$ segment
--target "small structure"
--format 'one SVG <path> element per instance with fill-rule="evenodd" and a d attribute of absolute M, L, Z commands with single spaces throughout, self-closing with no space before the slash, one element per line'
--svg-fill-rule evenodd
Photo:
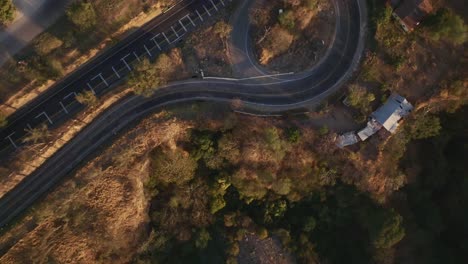
<path fill-rule="evenodd" d="M 386 103 L 370 115 L 375 121 L 381 125 L 388 131 L 394 134 L 398 126 L 400 119 L 408 115 L 412 111 L 413 107 L 405 98 L 397 94 L 392 94 L 388 99 Z"/>
<path fill-rule="evenodd" d="M 352 132 L 348 132 L 339 136 L 338 136 L 336 145 L 340 148 L 342 148 L 346 146 L 352 145 L 358 142 L 359 140 L 354 131 L 350 131 Z"/>
<path fill-rule="evenodd" d="M 371 118 L 367 123 L 367 126 L 363 129 L 358 132 L 358 135 L 361 140 L 364 141 L 369 137 L 373 135 L 379 131 L 382 127 L 376 120 Z"/>
<path fill-rule="evenodd" d="M 383 127 L 391 133 L 395 133 L 402 118 L 406 116 L 412 111 L 413 107 L 405 98 L 397 94 L 392 94 L 388 99 L 385 104 L 380 107 L 374 112 L 372 113 L 366 126 L 356 134 L 355 132 L 349 132 L 339 136 L 336 140 L 336 145 L 341 148 L 354 144 L 360 141 L 364 141 L 371 136 L 377 133 Z"/>
<path fill-rule="evenodd" d="M 432 5 L 429 0 L 391 0 L 391 4 L 394 9 L 393 15 L 399 22 L 405 31 L 409 32 L 413 31 L 415 27 L 419 25 L 422 20 L 429 14 L 431 13 L 433 9 Z"/>

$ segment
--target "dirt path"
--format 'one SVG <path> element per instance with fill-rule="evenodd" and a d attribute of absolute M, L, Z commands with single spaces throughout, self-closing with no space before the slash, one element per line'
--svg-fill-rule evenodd
<path fill-rule="evenodd" d="M 0 31 L 0 66 L 4 64 L 7 60 L 18 52 L 23 48 L 36 36 L 42 32 L 59 18 L 64 12 L 66 8 L 73 0 L 36 0 L 32 1 L 24 0 L 13 0 L 18 12 L 15 20 L 4 30 Z"/>

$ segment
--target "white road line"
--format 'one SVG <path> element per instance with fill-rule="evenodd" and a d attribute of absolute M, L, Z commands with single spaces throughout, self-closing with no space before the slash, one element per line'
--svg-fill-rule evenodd
<path fill-rule="evenodd" d="M 102 73 L 99 73 L 99 74 L 92 78 L 91 81 L 92 81 L 99 77 L 102 81 L 102 83 L 103 81 L 108 88 L 109 86 L 109 84 L 108 83 L 102 75 Z"/>
<path fill-rule="evenodd" d="M 181 21 L 180 19 L 179 22 L 179 23 L 186 32 L 187 30 L 187 29 Z"/>
<path fill-rule="evenodd" d="M 179 38 L 179 34 L 177 32 L 174 28 L 175 27 L 171 26 L 172 31 L 174 32 L 177 38 Z"/>
<path fill-rule="evenodd" d="M 68 114 L 70 113 L 68 111 L 62 102 L 61 100 L 59 103 L 67 115 Z"/>
<path fill-rule="evenodd" d="M 7 139 L 11 142 L 10 143 L 16 148 L 14 149 L 18 149 L 18 147 L 15 143 L 11 138 L 12 135 L 16 133 L 14 132 L 11 133 L 11 134 L 4 138 Z"/>
<path fill-rule="evenodd" d="M 184 17 L 182 18 L 186 18 L 190 20 L 191 24 L 195 27 L 196 27 L 196 25 L 192 19 L 191 20 L 190 14 L 188 14 Z"/>
<path fill-rule="evenodd" d="M 45 111 L 39 114 L 35 117 L 36 119 L 42 115 L 44 115 L 46 117 L 50 124 L 53 124 L 52 120 L 51 120 Z"/>
<path fill-rule="evenodd" d="M 75 96 L 77 96 L 76 92 L 72 92 L 70 93 L 63 98 L 64 99 L 66 99 L 70 97 L 71 96 L 77 97 Z"/>
<path fill-rule="evenodd" d="M 211 16 L 211 14 L 208 9 L 207 9 L 205 5 L 203 5 L 203 7 L 209 16 Z"/>
<path fill-rule="evenodd" d="M 223 0 L 220 0 L 220 2 L 221 2 L 224 7 L 225 5 L 225 4 Z"/>
<path fill-rule="evenodd" d="M 156 36 L 157 37 L 161 34 L 158 34 L 156 35 L 151 39 L 156 45 L 160 51 L 162 50 L 160 46 L 156 40 Z"/>
<path fill-rule="evenodd" d="M 161 33 L 169 44 L 171 44 L 171 42 L 168 38 L 164 32 L 162 33 Z"/>
<path fill-rule="evenodd" d="M 115 66 L 111 66 L 112 69 L 116 76 L 120 79 L 121 77 L 118 72 L 114 67 Z"/>
<path fill-rule="evenodd" d="M 137 60 L 141 62 L 141 61 L 140 57 L 135 53 L 137 52 L 133 52 L 133 54 L 136 58 Z"/>
<path fill-rule="evenodd" d="M 95 96 L 96 94 L 96 92 L 95 91 L 89 83 L 87 83 L 87 85 L 91 91 L 92 91 Z"/>
<path fill-rule="evenodd" d="M 198 10 L 195 10 L 201 21 L 204 21 L 201 15 Z"/>
<path fill-rule="evenodd" d="M 212 4 L 216 11 L 218 11 L 218 9 L 216 5 L 214 4 L 213 0 L 210 0 L 211 4 Z"/>
<path fill-rule="evenodd" d="M 152 54 L 145 44 L 144 45 L 143 44 L 144 48 L 150 57 L 152 57 Z"/>
<path fill-rule="evenodd" d="M 130 54 L 128 54 L 121 58 L 121 61 L 123 61 L 125 65 L 128 69 L 130 71 L 132 71 L 132 69 L 129 65 L 125 60 Z"/>

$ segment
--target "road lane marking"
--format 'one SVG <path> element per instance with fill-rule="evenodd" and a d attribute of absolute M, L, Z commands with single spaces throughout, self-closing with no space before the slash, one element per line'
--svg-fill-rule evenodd
<path fill-rule="evenodd" d="M 155 35 L 153 38 L 149 39 L 152 40 L 156 45 L 160 51 L 162 50 L 159 44 L 156 40 L 156 36 L 157 37 L 161 34 L 159 34 Z"/>
<path fill-rule="evenodd" d="M 152 57 L 153 55 L 152 54 L 145 44 L 144 45 L 143 44 L 144 48 L 149 56 Z"/>
<path fill-rule="evenodd" d="M 189 20 L 194 27 L 196 27 L 196 25 L 192 19 L 191 20 L 190 14 L 188 14 L 182 18 L 186 18 L 189 19 Z"/>
<path fill-rule="evenodd" d="M 61 100 L 59 103 L 67 115 L 68 114 L 70 113 L 68 111 L 62 102 Z"/>
<path fill-rule="evenodd" d="M 198 10 L 195 10 L 201 21 L 204 21 L 201 15 Z"/>
<path fill-rule="evenodd" d="M 11 134 L 4 138 L 7 139 L 8 139 L 12 145 L 13 145 L 15 149 L 18 149 L 18 147 L 12 139 L 11 136 L 15 134 L 15 132 L 12 132 Z"/>
<path fill-rule="evenodd" d="M 133 52 L 133 54 L 136 58 L 137 60 L 141 62 L 141 61 L 140 57 L 135 53 L 137 52 Z"/>
<path fill-rule="evenodd" d="M 96 94 L 96 93 L 92 86 L 88 83 L 87 84 L 88 88 L 92 91 L 95 96 Z"/>
<path fill-rule="evenodd" d="M 174 28 L 175 27 L 171 26 L 172 31 L 173 31 L 177 38 L 179 38 L 179 34 L 177 32 Z"/>
<path fill-rule="evenodd" d="M 164 32 L 161 33 L 169 44 L 171 44 L 171 42 L 168 38 Z"/>
<path fill-rule="evenodd" d="M 218 9 L 216 5 L 214 4 L 213 0 L 210 0 L 211 4 L 212 4 L 216 11 L 218 11 Z"/>
<path fill-rule="evenodd" d="M 121 77 L 114 67 L 115 66 L 111 66 L 112 69 L 116 76 L 120 79 Z"/>
<path fill-rule="evenodd" d="M 125 65 L 128 69 L 130 71 L 132 71 L 132 69 L 126 61 L 125 59 L 131 54 L 128 54 L 121 58 L 121 61 L 123 61 Z"/>
<path fill-rule="evenodd" d="M 203 5 L 203 7 L 209 16 L 211 16 L 211 14 L 208 9 L 207 9 L 205 5 Z"/>
<path fill-rule="evenodd" d="M 185 31 L 189 31 L 187 29 L 181 21 L 180 19 L 179 22 L 179 23 Z"/>
<path fill-rule="evenodd" d="M 92 78 L 91 81 L 92 81 L 99 77 L 106 86 L 109 87 L 109 84 L 108 83 L 102 75 L 102 73 L 99 73 L 99 74 Z"/>
<path fill-rule="evenodd" d="M 41 116 L 44 115 L 46 117 L 50 124 L 53 124 L 52 120 L 51 120 L 45 111 L 43 111 L 43 112 L 39 114 L 35 117 L 36 119 Z"/>

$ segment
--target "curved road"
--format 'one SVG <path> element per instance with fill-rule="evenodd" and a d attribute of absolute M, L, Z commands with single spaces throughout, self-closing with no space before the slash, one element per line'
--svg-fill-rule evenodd
<path fill-rule="evenodd" d="M 339 88 L 353 72 L 358 64 L 363 50 L 367 15 L 365 0 L 333 0 L 337 19 L 334 40 L 325 56 L 314 68 L 304 72 L 280 78 L 270 78 L 235 80 L 191 80 L 172 83 L 159 90 L 150 98 L 131 96 L 126 98 L 101 115 L 33 173 L 0 199 L 0 227 L 6 225 L 45 193 L 55 184 L 79 165 L 81 161 L 96 150 L 102 144 L 114 136 L 112 132 L 117 132 L 144 115 L 170 104 L 200 100 L 224 102 L 230 102 L 234 99 L 242 101 L 244 110 L 264 114 L 271 114 L 308 107 L 317 103 L 322 99 Z M 248 58 L 251 51 L 248 44 L 249 23 L 245 18 L 251 1 L 245 0 L 240 3 L 239 11 L 232 21 L 234 26 L 233 37 L 230 50 L 234 52 L 240 67 L 257 69 Z"/>

